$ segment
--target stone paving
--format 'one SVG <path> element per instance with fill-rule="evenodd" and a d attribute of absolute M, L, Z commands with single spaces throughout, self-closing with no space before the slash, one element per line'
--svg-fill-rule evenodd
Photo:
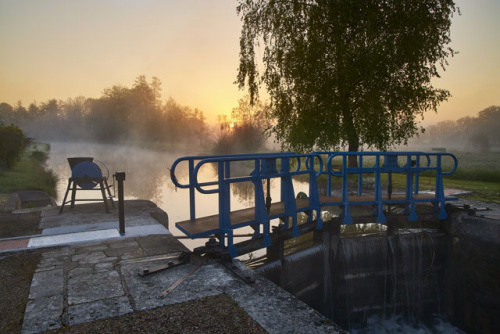
<path fill-rule="evenodd" d="M 232 297 L 253 318 L 270 333 L 295 332 L 308 332 L 323 333 L 334 333 L 334 327 L 328 325 L 325 318 L 302 302 L 265 279 L 257 278 L 256 284 L 248 285 L 232 273 L 217 260 L 206 261 L 193 255 L 190 263 L 147 276 L 137 275 L 145 268 L 150 268 L 166 262 L 166 257 L 177 255 L 186 248 L 170 235 L 141 237 L 125 240 L 114 240 L 74 247 L 67 246 L 44 253 L 33 279 L 23 325 L 23 333 L 35 333 L 50 329 L 117 316 L 136 311 L 146 310 L 158 307 L 224 293 Z M 187 278 L 164 298 L 159 298 L 160 294 L 183 278 Z"/>
<path fill-rule="evenodd" d="M 46 249 L 34 274 L 23 324 L 23 333 L 36 333 L 65 326 L 123 315 L 132 312 L 151 309 L 209 296 L 227 294 L 269 333 L 294 332 L 335 333 L 335 327 L 329 324 L 326 318 L 302 302 L 264 278 L 257 277 L 254 284 L 248 285 L 230 271 L 217 259 L 208 260 L 192 255 L 189 263 L 146 276 L 138 275 L 144 268 L 152 268 L 166 263 L 188 249 L 170 234 L 153 234 L 76 243 Z M 76 219 L 67 224 L 69 229 L 80 230 L 76 221 L 88 226 L 99 223 L 97 217 L 90 215 L 93 223 L 85 223 L 83 215 L 74 212 Z M 147 221 L 144 211 L 152 211 L 158 213 L 155 207 L 143 203 L 135 207 Z M 56 223 L 58 216 L 53 215 L 48 228 L 56 228 L 68 232 L 62 223 Z M 238 263 L 239 268 L 252 275 L 251 270 Z M 163 298 L 158 297 L 169 288 L 173 290 Z M 91 227 L 94 231 L 97 225 Z"/>
<path fill-rule="evenodd" d="M 155 235 L 122 240 L 113 240 L 73 247 L 68 246 L 44 252 L 33 278 L 23 326 L 23 332 L 28 333 L 37 332 L 48 329 L 85 322 L 108 317 L 117 316 L 134 311 L 135 302 L 128 290 L 125 277 L 122 273 L 123 262 L 131 259 L 157 255 L 159 249 L 154 244 L 165 242 L 165 249 L 176 254 L 185 249 L 181 244 L 173 246 L 173 237 L 169 235 Z M 148 247 L 152 241 L 152 247 Z"/>

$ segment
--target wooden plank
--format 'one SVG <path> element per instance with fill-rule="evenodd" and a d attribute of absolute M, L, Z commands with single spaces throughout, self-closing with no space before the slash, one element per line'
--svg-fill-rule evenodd
<path fill-rule="evenodd" d="M 189 236 L 192 237 L 206 236 L 215 233 L 219 228 L 219 215 L 214 215 L 203 217 L 192 220 L 188 220 L 176 223 L 176 226 Z M 252 224 L 255 220 L 255 208 L 253 207 L 230 212 L 230 221 L 233 229 Z M 348 199 L 350 204 L 354 205 L 361 202 L 371 202 L 375 201 L 374 194 L 360 196 L 356 195 L 349 195 Z M 277 202 L 271 204 L 270 215 L 274 217 L 284 214 L 285 210 L 285 206 L 284 202 Z M 342 200 L 342 196 L 320 196 L 321 203 L 340 203 L 334 205 L 341 205 Z M 431 200 L 435 198 L 435 195 L 430 193 L 413 194 L 414 200 Z M 308 208 L 309 206 L 309 199 L 296 199 L 296 205 L 298 210 Z M 404 201 L 407 195 L 399 193 L 400 194 L 392 194 L 391 201 Z M 389 201 L 387 194 L 383 194 L 383 201 Z M 397 205 L 393 203 L 391 205 Z"/>
<path fill-rule="evenodd" d="M 361 195 L 363 196 L 355 195 L 349 195 L 348 197 L 349 203 L 354 204 L 357 202 L 375 201 L 375 194 L 370 194 L 368 195 Z M 342 203 L 342 197 L 340 196 L 320 196 L 320 203 Z M 413 194 L 413 199 L 418 200 L 430 200 L 435 199 L 435 195 L 431 193 L 420 193 L 416 194 Z M 395 201 L 402 200 L 406 200 L 406 194 L 398 193 L 392 194 L 391 199 Z M 384 201 L 388 201 L 389 199 L 388 194 L 383 194 L 382 199 Z"/>
<path fill-rule="evenodd" d="M 213 216 L 202 217 L 192 220 L 188 220 L 176 223 L 176 226 L 179 228 L 189 236 L 204 235 L 208 235 L 213 233 L 219 229 L 219 215 L 211 215 Z M 248 208 L 230 212 L 230 221 L 233 228 L 238 225 L 248 225 L 255 221 L 255 207 Z M 285 208 L 284 202 L 277 202 L 271 204 L 270 215 L 275 216 L 282 214 L 284 214 Z M 309 204 L 309 199 L 297 199 L 296 204 L 298 209 L 308 208 Z"/>
<path fill-rule="evenodd" d="M 209 232 L 209 231 L 213 231 L 217 229 L 219 224 L 219 215 L 214 215 L 210 216 L 194 219 L 196 220 L 189 220 L 176 223 L 176 226 L 189 236 L 193 236 L 198 235 Z"/>

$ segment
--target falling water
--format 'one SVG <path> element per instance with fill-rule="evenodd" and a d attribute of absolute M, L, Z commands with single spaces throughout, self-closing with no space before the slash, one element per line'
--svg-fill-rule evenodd
<path fill-rule="evenodd" d="M 366 316 L 372 312 L 379 311 L 384 312 L 384 306 L 386 298 L 386 287 L 387 281 L 386 277 L 387 247 L 384 236 L 378 235 L 359 237 L 344 237 L 339 240 L 339 254 L 336 260 L 333 264 L 334 279 L 335 281 L 332 285 L 336 286 L 335 296 L 334 319 L 347 328 L 351 328 L 351 322 L 366 321 Z"/>
<path fill-rule="evenodd" d="M 398 235 L 399 247 L 401 254 L 401 267 L 403 279 L 403 297 L 406 302 L 402 301 L 403 305 L 405 305 L 405 311 L 408 321 L 413 325 L 419 324 L 421 319 L 420 314 L 421 303 L 422 281 L 423 277 L 422 272 L 422 234 L 411 232 Z"/>
<path fill-rule="evenodd" d="M 319 238 L 314 246 L 306 250 L 295 253 L 256 269 L 260 273 L 335 321 L 339 325 L 351 331 L 361 333 L 377 332 L 388 333 L 404 332 L 429 333 L 438 330 L 445 330 L 452 333 L 461 333 L 439 317 L 441 298 L 439 291 L 443 289 L 445 256 L 439 254 L 445 253 L 440 247 L 446 247 L 445 234 L 436 231 L 416 230 L 402 230 L 400 234 L 390 235 L 383 233 L 359 236 Z"/>

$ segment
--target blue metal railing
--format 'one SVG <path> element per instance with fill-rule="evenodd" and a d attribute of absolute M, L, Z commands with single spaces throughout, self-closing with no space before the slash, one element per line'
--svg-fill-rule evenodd
<path fill-rule="evenodd" d="M 416 221 L 415 204 L 419 202 L 429 202 L 434 204 L 440 219 L 446 219 L 445 202 L 457 198 L 445 197 L 442 176 L 450 174 L 457 170 L 458 160 L 451 153 L 398 152 L 315 152 L 310 154 L 280 153 L 221 155 L 190 156 L 177 159 L 171 167 L 171 178 L 176 187 L 189 189 L 190 207 L 190 221 L 196 224 L 196 194 L 218 194 L 218 226 L 191 233 L 178 224 L 175 225 L 193 239 L 210 235 L 218 235 L 220 246 L 226 247 L 233 258 L 237 253 L 233 240 L 233 230 L 250 225 L 254 230 L 253 238 L 263 237 L 262 247 L 270 246 L 270 220 L 279 218 L 283 221 L 282 228 L 290 228 L 288 220 L 292 221 L 292 237 L 299 236 L 297 217 L 298 212 L 308 212 L 308 222 L 313 220 L 313 212 L 316 213 L 317 228 L 322 229 L 321 210 L 322 206 L 338 206 L 342 209 L 343 224 L 353 224 L 350 208 L 353 205 L 373 205 L 377 223 L 387 222 L 383 209 L 384 205 L 401 204 L 405 206 L 405 213 L 410 221 Z M 235 223 L 231 217 L 231 206 L 230 185 L 242 182 L 252 182 L 254 189 L 254 216 L 250 219 Z M 280 179 L 280 202 L 282 206 L 280 210 L 270 210 L 270 203 L 266 203 L 263 182 L 275 178 Z M 291 177 L 308 174 L 309 192 L 307 203 L 298 206 Z M 419 186 L 420 173 L 428 172 L 435 173 L 435 191 L 433 196 L 421 196 Z M 406 174 L 405 194 L 392 196 L 392 173 Z M 186 162 L 188 166 L 188 183 L 181 183 L 175 176 L 175 169 Z M 254 170 L 244 175 L 231 175 L 232 164 L 243 163 Z M 200 170 L 208 165 L 213 166 L 215 171 L 214 180 L 200 181 Z M 317 180 L 322 174 L 327 176 L 327 196 L 319 196 Z M 367 175 L 375 179 L 373 194 L 366 196 L 364 186 Z M 357 188 L 353 195 L 349 191 L 349 175 L 357 175 Z M 331 195 L 335 178 L 340 178 L 340 197 Z M 452 162 L 451 170 L 443 172 L 442 163 L 443 158 L 450 158 Z M 349 167 L 349 159 L 356 159 L 357 167 Z M 388 181 L 384 191 L 382 184 L 383 175 Z"/>
<path fill-rule="evenodd" d="M 430 202 L 435 204 L 436 210 L 439 210 L 439 219 L 446 219 L 445 201 L 457 199 L 445 197 L 442 176 L 451 174 L 457 169 L 458 162 L 455 156 L 449 153 L 399 152 L 316 152 L 327 159 L 325 171 L 327 178 L 327 198 L 321 202 L 321 206 L 338 206 L 342 207 L 343 224 L 352 224 L 352 218 L 350 212 L 350 205 L 373 205 L 375 209 L 373 214 L 377 216 L 377 223 L 383 223 L 387 221 L 383 211 L 383 205 L 402 204 L 406 205 L 405 213 L 410 221 L 418 220 L 415 210 L 415 202 Z M 419 198 L 419 180 L 422 172 L 435 172 L 435 186 L 434 197 Z M 406 174 L 405 194 L 403 198 L 392 198 L 392 173 Z M 363 189 L 363 177 L 366 173 L 374 176 L 375 183 L 373 196 L 364 196 Z M 341 178 L 341 200 L 330 200 L 332 189 L 332 181 L 334 177 Z M 365 198 L 362 199 L 350 200 L 351 194 L 348 187 L 349 175 L 357 175 L 357 196 Z M 450 157 L 453 162 L 452 170 L 448 171 L 442 171 L 442 157 Z M 387 197 L 383 197 L 382 175 L 387 175 Z M 353 158 L 357 161 L 357 167 L 350 167 L 348 161 Z M 332 163 L 336 159 L 340 159 L 340 165 Z M 366 166 L 369 162 L 374 165 Z"/>
<path fill-rule="evenodd" d="M 208 229 L 195 234 L 187 232 L 179 223 L 175 225 L 191 238 L 201 237 L 214 234 L 218 235 L 221 246 L 227 247 L 231 256 L 236 256 L 236 250 L 233 243 L 233 230 L 246 226 L 252 226 L 254 230 L 253 238 L 263 237 L 263 247 L 271 246 L 270 229 L 270 220 L 280 218 L 283 222 L 282 228 L 289 228 L 289 217 L 292 221 L 292 235 L 295 237 L 299 235 L 297 215 L 300 212 L 316 212 L 317 229 L 322 229 L 322 224 L 317 185 L 317 177 L 322 174 L 323 162 L 316 154 L 274 153 L 266 154 L 250 154 L 182 157 L 173 163 L 171 170 L 171 179 L 178 188 L 188 188 L 190 192 L 190 220 L 194 222 L 197 218 L 195 210 L 196 202 L 195 193 L 206 194 L 218 194 L 218 217 L 219 223 L 217 229 Z M 254 217 L 239 223 L 235 223 L 230 220 L 231 207 L 230 184 L 250 181 L 254 188 Z M 264 193 L 263 182 L 273 178 L 280 178 L 280 200 L 283 210 L 271 211 Z M 309 193 L 307 205 L 297 207 L 292 177 L 301 175 L 309 175 Z M 175 170 L 181 162 L 187 162 L 189 170 L 188 184 L 181 184 L 175 176 Z M 231 165 L 238 162 L 242 162 L 253 165 L 253 171 L 246 175 L 231 175 Z M 216 172 L 215 180 L 205 181 L 199 181 L 200 170 L 205 166 L 210 164 L 215 168 Z M 316 161 L 319 171 L 314 170 Z M 308 220 L 312 221 L 312 214 L 309 214 Z M 224 235 L 227 239 L 227 246 L 224 240 Z"/>

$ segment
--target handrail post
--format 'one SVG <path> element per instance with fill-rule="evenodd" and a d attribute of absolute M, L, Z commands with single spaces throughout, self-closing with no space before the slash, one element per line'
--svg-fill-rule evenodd
<path fill-rule="evenodd" d="M 375 201 L 377 205 L 377 223 L 381 223 L 386 222 L 386 217 L 384 214 L 383 209 L 383 205 L 382 182 L 381 172 L 380 159 L 380 154 L 376 154 L 375 157 L 375 163 L 374 167 L 375 171 Z"/>
<path fill-rule="evenodd" d="M 438 201 L 440 208 L 439 215 L 439 219 L 445 219 L 447 218 L 447 214 L 445 208 L 445 201 L 444 190 L 442 172 L 442 163 L 441 159 L 442 155 L 438 154 L 437 156 L 436 167 L 436 187 L 435 192 L 436 198 Z M 436 205 L 438 205 L 437 202 Z"/>
<path fill-rule="evenodd" d="M 420 155 L 418 154 L 416 155 L 415 164 L 416 169 L 417 167 L 417 171 L 415 174 L 415 183 L 414 190 L 415 194 L 418 194 L 419 190 L 419 177 L 420 171 L 419 173 L 420 163 Z M 413 165 L 413 160 L 412 163 Z"/>
<path fill-rule="evenodd" d="M 418 216 L 416 212 L 416 207 L 413 188 L 413 175 L 411 158 L 411 154 L 407 154 L 406 165 L 407 170 L 406 173 L 407 173 L 406 178 L 406 200 L 409 206 L 409 210 L 410 210 L 408 218 L 409 221 L 416 221 L 418 220 Z"/>
<path fill-rule="evenodd" d="M 119 232 L 121 236 L 125 235 L 125 230 L 124 209 L 124 195 L 123 182 L 125 179 L 125 172 L 115 172 L 115 177 L 117 181 L 118 187 L 118 193 L 119 215 Z"/>
<path fill-rule="evenodd" d="M 332 160 L 330 159 L 330 155 L 328 155 L 327 166 L 326 165 L 327 175 L 327 192 L 326 196 L 330 197 L 332 192 L 332 172 L 333 174 Z"/>
<path fill-rule="evenodd" d="M 194 161 L 193 159 L 189 159 L 189 177 L 188 175 L 189 181 L 189 186 L 190 206 L 190 219 L 192 220 L 196 219 L 195 210 L 195 184 L 193 184 L 195 179 L 194 174 Z"/>
<path fill-rule="evenodd" d="M 343 223 L 346 224 L 351 224 L 353 223 L 352 218 L 350 214 L 349 193 L 348 192 L 348 162 L 349 156 L 347 153 L 346 155 L 342 155 L 342 192 L 343 214 Z"/>
<path fill-rule="evenodd" d="M 358 157 L 358 166 L 359 170 L 358 177 L 358 196 L 362 196 L 362 191 L 363 175 L 362 177 L 363 171 L 363 157 L 364 156 L 360 155 Z"/>

